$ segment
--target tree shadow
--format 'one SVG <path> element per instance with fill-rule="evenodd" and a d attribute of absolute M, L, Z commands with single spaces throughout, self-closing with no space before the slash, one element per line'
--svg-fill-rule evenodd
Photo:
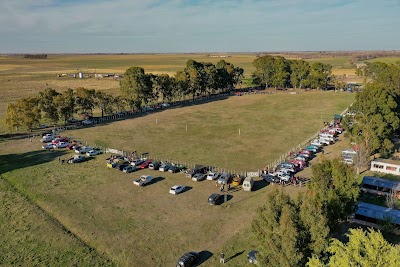
<path fill-rule="evenodd" d="M 205 250 L 207 251 L 203 251 L 199 252 L 199 259 L 196 264 L 196 266 L 199 266 L 205 262 L 213 256 L 213 253 L 209 251 Z"/>
<path fill-rule="evenodd" d="M 154 178 L 148 183 L 143 186 L 149 186 L 153 184 L 154 184 L 163 180 L 165 180 L 165 178 L 163 177 L 156 177 Z"/>
<path fill-rule="evenodd" d="M 243 254 L 245 251 L 244 250 L 239 252 L 238 252 L 234 255 L 226 259 L 225 262 L 228 262 L 237 257 Z"/>
<path fill-rule="evenodd" d="M 65 155 L 68 152 L 64 150 L 46 151 L 48 150 L 35 150 L 37 151 L 32 151 L 20 154 L 16 154 L 0 155 L 0 173 L 3 173 L 11 171 L 41 164 L 51 161 L 57 158 Z"/>

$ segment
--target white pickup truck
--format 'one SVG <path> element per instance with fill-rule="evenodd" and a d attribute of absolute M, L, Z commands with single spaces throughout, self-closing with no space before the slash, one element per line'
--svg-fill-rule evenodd
<path fill-rule="evenodd" d="M 143 175 L 138 179 L 133 181 L 134 186 L 135 185 L 142 186 L 149 183 L 153 180 L 153 176 L 149 175 Z"/>

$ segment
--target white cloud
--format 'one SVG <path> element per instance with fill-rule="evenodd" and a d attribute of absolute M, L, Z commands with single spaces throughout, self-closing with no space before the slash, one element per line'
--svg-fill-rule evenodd
<path fill-rule="evenodd" d="M 94 52 L 124 51 L 129 52 L 146 52 L 217 50 L 231 51 L 236 50 L 282 50 L 282 48 L 293 50 L 324 50 L 335 45 L 340 49 L 345 46 L 337 40 L 332 43 L 328 43 L 330 36 L 351 35 L 358 31 L 357 27 L 365 27 L 371 32 L 378 31 L 379 25 L 388 25 L 387 32 L 398 30 L 391 25 L 399 22 L 398 15 L 400 8 L 396 1 L 388 0 L 385 5 L 371 0 L 358 1 L 336 0 L 327 1 L 321 5 L 321 0 L 240 0 L 196 1 L 195 6 L 188 0 L 174 0 L 168 1 L 156 0 L 72 1 L 67 2 L 60 0 L 20 0 L 16 1 L 0 0 L 0 33 L 8 39 L 0 44 L 0 52 L 7 52 L 12 49 L 24 51 L 29 51 L 32 46 L 59 52 L 84 50 Z M 302 39 L 302 43 L 293 43 L 289 44 L 284 40 L 295 40 Z M 367 41 L 368 34 L 362 34 L 360 40 Z M 370 16 L 380 23 L 375 25 L 369 20 Z M 62 43 L 69 44 L 73 41 L 74 47 Z M 348 44 L 349 49 L 356 49 Z M 353 46 L 360 42 L 355 40 Z"/>

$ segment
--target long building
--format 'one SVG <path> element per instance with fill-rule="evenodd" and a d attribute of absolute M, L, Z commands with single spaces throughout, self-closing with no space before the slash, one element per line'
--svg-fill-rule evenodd
<path fill-rule="evenodd" d="M 371 162 L 371 166 L 370 170 L 376 172 L 387 173 L 385 174 L 399 175 L 400 177 L 400 161 L 388 159 L 375 159 L 375 160 Z"/>

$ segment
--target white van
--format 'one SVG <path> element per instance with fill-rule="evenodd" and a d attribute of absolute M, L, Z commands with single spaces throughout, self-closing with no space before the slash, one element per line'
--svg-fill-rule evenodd
<path fill-rule="evenodd" d="M 246 177 L 244 181 L 243 180 L 243 184 L 242 187 L 244 191 L 252 191 L 252 188 L 254 184 L 254 182 L 253 178 L 249 177 Z"/>

